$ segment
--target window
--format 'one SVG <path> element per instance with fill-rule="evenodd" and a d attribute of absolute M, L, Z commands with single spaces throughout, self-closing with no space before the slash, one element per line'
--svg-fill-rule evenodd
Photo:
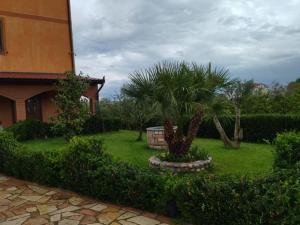
<path fill-rule="evenodd" d="M 0 18 L 0 54 L 3 54 L 5 52 L 4 43 L 4 24 L 3 19 Z"/>

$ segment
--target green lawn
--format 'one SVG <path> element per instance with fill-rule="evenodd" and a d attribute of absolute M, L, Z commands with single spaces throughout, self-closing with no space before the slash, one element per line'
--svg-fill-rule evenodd
<path fill-rule="evenodd" d="M 202 147 L 213 157 L 214 167 L 210 173 L 220 174 L 229 173 L 255 175 L 268 173 L 272 167 L 273 158 L 271 146 L 264 144 L 260 144 L 242 143 L 240 150 L 231 150 L 225 149 L 219 140 L 207 139 L 198 139 L 194 140 L 194 144 Z M 129 162 L 142 167 L 148 167 L 148 160 L 150 156 L 158 154 L 161 151 L 152 150 L 147 147 L 146 140 L 143 142 L 136 142 L 137 132 L 129 131 L 122 131 L 117 132 L 101 134 L 105 142 L 106 150 L 117 159 Z M 56 139 L 39 140 L 24 142 L 25 145 L 31 149 L 39 151 L 45 149 L 62 150 L 66 143 L 60 138 L 54 138 Z"/>

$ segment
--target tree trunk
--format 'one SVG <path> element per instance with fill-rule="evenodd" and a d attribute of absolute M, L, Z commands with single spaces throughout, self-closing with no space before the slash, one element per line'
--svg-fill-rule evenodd
<path fill-rule="evenodd" d="M 143 126 L 144 125 L 140 124 L 139 129 L 139 134 L 137 139 L 135 140 L 137 141 L 141 141 L 144 139 L 142 138 L 143 132 Z"/>
<path fill-rule="evenodd" d="M 192 119 L 191 120 L 189 126 L 187 137 L 185 138 L 180 127 L 174 133 L 174 129 L 172 124 L 170 120 L 165 120 L 164 127 L 165 140 L 168 144 L 169 152 L 172 154 L 178 155 L 178 156 L 186 154 L 190 148 L 193 141 L 197 134 L 198 130 L 203 118 L 203 111 L 202 107 L 199 107 L 196 113 Z"/>
<path fill-rule="evenodd" d="M 221 139 L 224 144 L 225 147 L 228 148 L 234 148 L 234 146 L 231 141 L 228 137 L 219 120 L 216 114 L 213 114 L 213 120 L 216 128 L 219 133 Z"/>
<path fill-rule="evenodd" d="M 185 142 L 182 147 L 181 153 L 184 154 L 186 154 L 190 148 L 194 139 L 196 136 L 199 129 L 200 125 L 201 124 L 203 120 L 204 112 L 202 106 L 199 106 L 199 107 L 197 110 L 196 114 L 195 114 L 190 122 L 188 131 L 187 136 Z"/>
<path fill-rule="evenodd" d="M 235 148 L 240 148 L 240 145 L 242 137 L 242 133 L 240 121 L 241 119 L 241 111 L 239 107 L 240 106 L 235 106 L 235 110 L 236 114 L 235 119 L 235 123 L 234 138 L 234 142 Z"/>

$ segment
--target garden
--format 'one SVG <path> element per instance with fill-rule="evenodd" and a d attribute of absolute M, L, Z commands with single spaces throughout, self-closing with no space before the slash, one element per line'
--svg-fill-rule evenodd
<path fill-rule="evenodd" d="M 181 62 L 164 62 L 148 69 L 131 74 L 129 80 L 115 101 L 104 100 L 99 103 L 96 115 L 89 115 L 86 106 L 80 99 L 86 87 L 86 81 L 71 74 L 67 82 L 61 81 L 55 101 L 59 109 L 59 114 L 56 120 L 50 123 L 29 120 L 20 122 L 0 133 L 0 172 L 22 179 L 71 190 L 102 200 L 147 210 L 172 217 L 180 224 L 189 223 L 203 225 L 227 225 L 278 224 L 295 225 L 300 223 L 300 132 L 300 117 L 296 108 L 291 108 L 289 113 L 279 114 L 272 105 L 274 113 L 264 112 L 260 114 L 246 113 L 247 102 L 252 102 L 249 111 L 253 110 L 253 99 L 263 94 L 254 90 L 254 82 L 231 79 L 226 69 L 214 67 L 210 64 L 206 66 Z M 166 150 L 152 150 L 147 141 L 146 127 L 163 126 L 163 140 Z M 275 102 L 283 98 L 290 98 L 290 93 L 285 96 L 267 96 Z M 151 164 L 150 157 L 154 157 L 160 161 L 158 165 Z M 297 99 L 297 91 L 290 99 Z"/>

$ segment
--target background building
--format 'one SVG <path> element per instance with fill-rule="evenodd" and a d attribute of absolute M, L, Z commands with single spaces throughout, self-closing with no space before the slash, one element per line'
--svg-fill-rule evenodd
<path fill-rule="evenodd" d="M 1 0 L 0 3 L 0 124 L 5 127 L 9 126 L 17 121 L 28 119 L 28 118 L 46 121 L 56 113 L 56 109 L 52 101 L 52 99 L 55 94 L 55 83 L 57 79 L 63 79 L 65 71 L 75 71 L 74 58 L 70 6 L 69 0 Z M 104 80 L 98 79 L 90 79 L 91 83 L 86 95 L 90 100 L 92 113 L 95 109 L 95 103 L 98 99 L 98 84 L 104 84 Z"/>

